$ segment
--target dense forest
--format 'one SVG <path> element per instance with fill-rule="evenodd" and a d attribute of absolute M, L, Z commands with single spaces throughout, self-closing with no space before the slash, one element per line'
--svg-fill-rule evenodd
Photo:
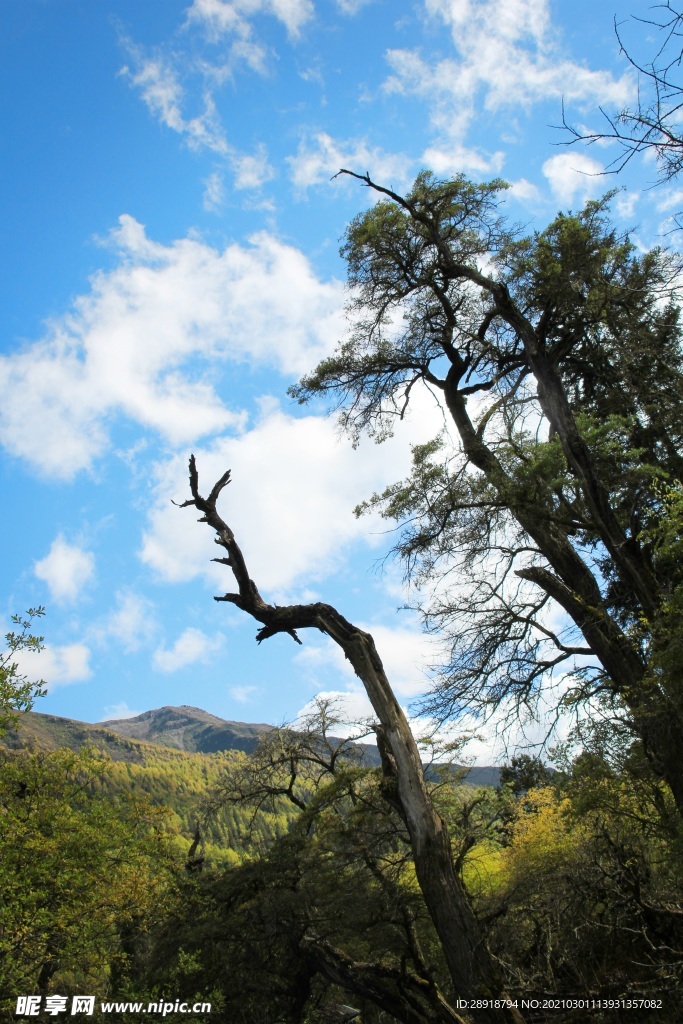
<path fill-rule="evenodd" d="M 308 731 L 273 730 L 253 753 L 196 754 L 119 737 L 116 749 L 48 750 L 17 744 L 21 725 L 2 749 L 0 840 L 0 976 L 3 1019 L 12 1019 L 17 992 L 96 993 L 101 1000 L 155 1003 L 174 993 L 189 1002 L 211 1001 L 213 1020 L 245 1022 L 341 1020 L 350 1003 L 367 1022 L 468 1020 L 453 1011 L 447 968 L 416 880 L 406 826 L 388 799 L 381 766 L 367 767 L 360 749 L 325 736 L 333 710 L 325 706 Z M 595 742 L 573 759 L 558 750 L 554 771 L 530 755 L 516 757 L 502 772 L 500 788 L 467 786 L 446 762 L 426 771 L 431 798 L 449 829 L 455 866 L 497 962 L 506 969 L 506 995 L 512 1002 L 554 996 L 562 1000 L 662 1000 L 667 1010 L 635 1018 L 630 1011 L 570 1009 L 525 1014 L 531 1020 L 678 1019 L 681 846 L 673 804 L 624 736 L 619 752 Z M 144 1014 L 103 1014 L 101 1020 L 143 1021 Z"/>

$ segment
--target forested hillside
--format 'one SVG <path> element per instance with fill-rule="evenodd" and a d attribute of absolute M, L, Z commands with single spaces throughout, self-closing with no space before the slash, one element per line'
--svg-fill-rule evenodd
<path fill-rule="evenodd" d="M 218 1022 L 335 1021 L 350 1002 L 368 1023 L 452 1021 L 447 1005 L 448 975 L 435 931 L 416 883 L 407 832 L 381 767 L 365 767 L 359 749 L 326 735 L 325 706 L 319 719 L 297 733 L 270 729 L 251 753 L 194 754 L 122 737 L 106 742 L 110 757 L 95 747 L 38 749 L 36 738 L 49 716 L 27 717 L 27 746 L 20 746 L 21 723 L 2 752 L 0 837 L 0 1001 L 12 1020 L 16 990 L 50 993 L 94 992 L 102 999 L 153 1003 L 171 991 L 192 1002 L 209 1001 Z M 502 789 L 465 787 L 449 765 L 429 770 L 430 796 L 450 831 L 454 864 L 495 956 L 507 967 L 510 1005 L 539 994 L 554 995 L 565 1009 L 529 1014 L 531 1021 L 584 1022 L 586 997 L 594 1000 L 591 1021 L 633 1020 L 623 1000 L 650 1007 L 646 1020 L 677 1021 L 678 839 L 671 801 L 626 746 L 619 765 L 596 746 L 551 772 L 535 757 L 517 757 L 503 770 Z M 73 744 L 106 731 L 56 723 Z M 95 1019 L 141 1022 L 146 1015 L 128 1010 Z M 615 1005 L 602 1011 L 598 1000 L 614 997 Z"/>
<path fill-rule="evenodd" d="M 268 842 L 287 831 L 291 810 L 283 802 L 276 811 L 261 814 L 255 822 L 250 812 L 236 805 L 226 806 L 208 820 L 207 809 L 210 794 L 239 759 L 238 747 L 228 746 L 210 754 L 178 749 L 177 721 L 179 717 L 194 730 L 205 719 L 214 718 L 200 711 L 190 717 L 174 714 L 178 710 L 168 708 L 146 714 L 145 722 L 156 716 L 155 742 L 145 742 L 122 735 L 109 727 L 123 723 L 107 723 L 107 728 L 34 712 L 26 712 L 17 724 L 0 737 L 0 746 L 17 753 L 17 764 L 29 753 L 49 764 L 49 754 L 67 750 L 79 755 L 84 752 L 102 768 L 94 773 L 88 785 L 90 794 L 115 803 L 140 797 L 151 806 L 167 810 L 164 820 L 169 833 L 179 837 L 176 846 L 179 857 L 189 849 L 198 824 L 202 825 L 206 857 L 214 865 L 236 863 L 241 852 L 252 842 Z M 244 723 L 233 723 L 237 728 L 236 742 L 248 743 L 253 750 L 257 742 L 253 735 L 268 731 L 270 727 L 252 727 Z M 233 734 L 225 730 L 223 721 L 216 718 L 221 738 L 231 740 Z M 162 724 L 171 725 L 167 734 Z"/>

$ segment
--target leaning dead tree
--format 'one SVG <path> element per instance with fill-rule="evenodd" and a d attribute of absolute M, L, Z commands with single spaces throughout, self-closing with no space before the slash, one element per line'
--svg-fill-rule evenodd
<path fill-rule="evenodd" d="M 499 971 L 490 956 L 479 925 L 454 866 L 447 826 L 433 805 L 426 786 L 418 749 L 406 718 L 390 686 L 372 636 L 344 618 L 333 606 L 320 602 L 280 606 L 266 603 L 248 572 L 246 561 L 232 530 L 217 511 L 217 499 L 230 481 L 230 470 L 219 479 L 206 498 L 201 495 L 195 458 L 191 455 L 189 469 L 191 497 L 179 507 L 194 506 L 201 514 L 200 519 L 215 532 L 214 540 L 227 554 L 213 560 L 231 569 L 238 590 L 214 598 L 236 606 L 262 624 L 255 637 L 259 643 L 280 633 L 287 633 L 299 644 L 298 630 L 316 628 L 338 644 L 363 684 L 379 723 L 376 730 L 384 777 L 383 794 L 400 815 L 409 834 L 417 879 L 439 939 L 457 998 L 506 1003 Z M 470 1015 L 474 1021 L 523 1024 L 523 1017 L 512 1007 L 498 1009 L 490 1006 Z M 465 1023 L 454 1011 L 451 1021 Z"/>

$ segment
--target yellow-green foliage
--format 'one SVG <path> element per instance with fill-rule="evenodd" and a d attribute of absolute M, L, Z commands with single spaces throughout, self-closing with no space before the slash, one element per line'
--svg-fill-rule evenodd
<path fill-rule="evenodd" d="M 511 844 L 505 849 L 502 859 L 503 872 L 512 880 L 518 880 L 523 877 L 553 874 L 575 859 L 588 835 L 588 828 L 570 815 L 571 803 L 567 797 L 559 797 L 551 786 L 528 791 L 520 802 L 520 813 L 513 825 Z"/>
<path fill-rule="evenodd" d="M 551 786 L 528 790 L 516 803 L 514 817 L 503 838 L 484 834 L 471 848 L 464 859 L 463 876 L 467 888 L 474 896 L 484 898 L 499 897 L 532 879 L 539 885 L 544 878 L 551 878 L 568 865 L 575 862 L 589 835 L 589 827 L 572 812 L 572 801 L 567 797 L 559 796 Z"/>
<path fill-rule="evenodd" d="M 489 840 L 483 840 L 475 845 L 466 857 L 463 867 L 463 877 L 467 890 L 475 896 L 490 896 L 500 893 L 507 882 L 508 876 L 505 853 L 497 842 Z"/>
<path fill-rule="evenodd" d="M 79 978 L 98 989 L 120 953 L 119 928 L 143 921 L 162 906 L 168 887 L 170 866 L 165 813 L 147 801 L 125 797 L 100 799 L 89 793 L 91 785 L 106 778 L 112 765 L 90 751 L 35 752 L 3 752 L 0 776 L 0 1005 L 9 1005 L 18 993 L 46 990 L 54 978 Z"/>
<path fill-rule="evenodd" d="M 111 761 L 110 771 L 92 778 L 89 789 L 92 794 L 115 799 L 122 795 L 147 797 L 152 806 L 169 808 L 168 827 L 186 840 L 175 845 L 179 856 L 183 859 L 192 842 L 197 824 L 201 824 L 206 867 L 222 868 L 234 865 L 238 859 L 266 846 L 289 830 L 294 809 L 283 799 L 254 816 L 253 808 L 228 804 L 209 816 L 206 812 L 209 794 L 216 791 L 229 772 L 245 760 L 245 754 L 234 750 L 208 754 L 191 752 L 125 737 L 101 727 L 40 714 L 26 714 L 16 727 L 0 737 L 0 749 L 53 751 L 92 748 Z"/>

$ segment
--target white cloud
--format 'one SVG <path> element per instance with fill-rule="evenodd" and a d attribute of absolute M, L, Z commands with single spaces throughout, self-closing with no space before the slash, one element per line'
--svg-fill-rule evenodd
<path fill-rule="evenodd" d="M 89 662 L 90 656 L 90 649 L 83 643 L 60 645 L 46 644 L 42 651 L 19 651 L 15 659 L 21 672 L 25 674 L 31 679 L 44 679 L 50 692 L 57 686 L 84 681 L 92 675 Z"/>
<path fill-rule="evenodd" d="M 373 179 L 387 185 L 399 188 L 409 181 L 411 162 L 405 155 L 398 153 L 388 153 L 376 147 L 369 146 L 365 140 L 337 140 L 325 132 L 320 132 L 301 141 L 296 155 L 287 159 L 293 184 L 301 190 L 326 182 L 343 167 L 361 173 L 368 171 Z"/>
<path fill-rule="evenodd" d="M 294 419 L 277 410 L 267 413 L 258 425 L 238 438 L 223 438 L 210 449 L 196 452 L 201 484 L 207 491 L 225 470 L 231 467 L 234 481 L 224 493 L 223 508 L 246 554 L 251 573 L 264 590 L 287 588 L 304 573 L 317 578 L 339 562 L 344 542 L 363 533 L 364 527 L 355 521 L 350 510 L 371 488 L 372 473 L 368 460 L 355 457 L 349 446 L 337 444 L 334 424 L 329 420 L 310 416 Z M 231 587 L 231 578 L 228 570 L 208 563 L 216 553 L 209 530 L 188 522 L 189 512 L 176 509 L 169 505 L 169 497 L 183 498 L 187 490 L 187 460 L 178 458 L 158 466 L 157 502 L 151 511 L 140 557 L 164 578 L 177 581 L 207 574 L 215 586 Z"/>
<path fill-rule="evenodd" d="M 99 722 L 116 721 L 136 717 L 142 713 L 141 711 L 130 709 L 125 701 L 119 703 L 105 706 L 103 710 L 104 712 L 103 716 Z"/>
<path fill-rule="evenodd" d="M 550 185 L 553 194 L 557 201 L 568 206 L 574 203 L 577 196 L 581 202 L 604 189 L 604 180 L 601 176 L 605 168 L 602 164 L 583 153 L 572 151 L 555 155 L 544 162 L 542 170 Z"/>
<path fill-rule="evenodd" d="M 211 92 L 204 90 L 202 111 L 193 117 L 186 117 L 182 110 L 186 102 L 185 91 L 180 83 L 176 69 L 170 59 L 158 53 L 152 56 L 147 56 L 142 48 L 128 41 L 126 46 L 133 67 L 124 66 L 119 73 L 129 80 L 132 87 L 137 89 L 151 114 L 164 125 L 184 138 L 193 150 L 207 149 L 219 155 L 227 155 L 230 150 Z"/>
<path fill-rule="evenodd" d="M 362 742 L 374 744 L 375 740 L 372 731 L 368 736 L 363 726 L 369 722 L 376 722 L 377 718 L 364 689 L 357 679 L 357 685 L 350 684 L 346 690 L 323 690 L 316 694 L 315 698 L 305 704 L 298 712 L 293 725 L 304 723 L 316 714 L 318 701 L 331 702 L 338 722 L 329 729 L 332 736 L 355 737 L 362 733 Z"/>
<path fill-rule="evenodd" d="M 152 116 L 162 124 L 182 137 L 192 150 L 208 150 L 221 158 L 234 172 L 236 189 L 255 189 L 274 176 L 274 171 L 268 162 L 265 146 L 260 144 L 253 154 L 242 153 L 229 143 L 213 96 L 214 80 L 220 81 L 230 73 L 229 68 L 217 68 L 203 61 L 199 67 L 203 82 L 201 111 L 191 118 L 182 112 L 189 102 L 185 90 L 180 83 L 176 66 L 180 61 L 177 56 L 172 58 L 158 54 L 147 56 L 141 47 L 127 41 L 126 45 L 133 67 L 125 66 L 120 72 L 139 93 Z M 223 174 L 215 169 L 204 182 L 203 206 L 214 212 L 222 207 L 225 201 Z M 245 39 L 241 39 L 232 46 L 232 57 L 246 62 L 253 70 L 263 71 L 264 53 L 261 48 Z"/>
<path fill-rule="evenodd" d="M 108 425 L 117 414 L 157 433 L 172 446 L 194 444 L 199 437 L 244 426 L 244 415 L 225 406 L 214 388 L 217 362 L 256 363 L 294 377 L 329 353 L 342 330 L 342 283 L 319 281 L 304 254 L 265 232 L 252 236 L 246 245 L 232 244 L 222 251 L 189 236 L 165 246 L 148 239 L 142 224 L 124 214 L 110 240 L 118 248 L 119 263 L 112 271 L 94 274 L 89 293 L 77 297 L 70 312 L 48 324 L 44 337 L 21 351 L 0 357 L 0 442 L 13 454 L 25 459 L 43 473 L 67 479 L 92 464 L 109 446 Z M 211 367 L 211 382 L 204 376 Z"/>
<path fill-rule="evenodd" d="M 530 182 L 526 178 L 522 178 L 510 183 L 509 194 L 521 202 L 539 203 L 542 198 L 540 190 L 536 185 Z"/>
<path fill-rule="evenodd" d="M 475 175 L 498 174 L 503 166 L 504 154 L 501 150 L 491 154 L 484 154 L 477 150 L 469 148 L 455 142 L 451 142 L 446 146 L 429 147 L 424 152 L 421 159 L 422 166 L 429 167 L 437 176 L 450 177 L 462 173 L 469 173 Z"/>
<path fill-rule="evenodd" d="M 656 204 L 656 209 L 661 212 L 677 211 L 683 203 L 683 189 L 666 187 L 659 193 L 659 198 Z"/>
<path fill-rule="evenodd" d="M 627 220 L 633 217 L 635 212 L 636 206 L 641 196 L 640 192 L 624 191 L 618 194 L 614 201 L 616 212 L 622 218 Z"/>
<path fill-rule="evenodd" d="M 242 19 L 243 32 L 239 32 L 230 47 L 228 56 L 223 64 L 215 65 L 205 59 L 198 60 L 178 53 L 168 54 L 158 51 L 150 55 L 140 46 L 129 40 L 123 41 L 131 63 L 123 67 L 120 73 L 140 95 L 153 118 L 183 138 L 189 147 L 196 151 L 209 150 L 235 173 L 235 187 L 239 189 L 258 188 L 275 174 L 268 163 L 265 148 L 261 143 L 253 154 L 243 153 L 229 142 L 214 97 L 215 89 L 233 75 L 234 66 L 242 62 L 258 73 L 265 73 L 266 51 L 251 39 L 249 21 Z M 208 210 L 219 210 L 224 202 L 223 174 L 216 169 L 204 182 L 203 205 Z M 187 89 L 181 84 L 181 71 L 184 80 L 199 77 L 201 98 L 199 111 L 192 116 L 185 112 L 192 100 L 195 88 Z M 226 10 L 231 7 L 212 0 L 200 6 Z"/>
<path fill-rule="evenodd" d="M 283 24 L 292 38 L 298 36 L 303 25 L 312 18 L 314 11 L 312 0 L 194 0 L 188 12 L 188 20 L 200 23 L 210 36 L 216 39 L 226 35 L 235 35 L 243 39 L 250 38 L 252 30 L 250 21 L 255 15 L 264 14 L 273 16 Z"/>
<path fill-rule="evenodd" d="M 355 15 L 360 9 L 373 1 L 374 0 L 336 0 L 337 5 L 344 15 Z"/>
<path fill-rule="evenodd" d="M 204 662 L 210 659 L 216 652 L 220 650 L 224 642 L 224 638 L 220 633 L 212 638 L 199 629 L 192 627 L 187 627 L 170 648 L 159 647 L 154 653 L 153 665 L 156 670 L 166 673 L 174 672 L 198 661 Z"/>
<path fill-rule="evenodd" d="M 433 640 L 418 628 L 392 627 L 381 625 L 366 624 L 361 627 L 372 634 L 387 675 L 397 695 L 403 698 L 413 698 L 425 692 L 428 681 L 428 669 L 435 657 L 435 650 Z"/>
<path fill-rule="evenodd" d="M 255 154 L 236 154 L 231 161 L 231 166 L 235 174 L 234 187 L 239 190 L 252 189 L 259 189 L 265 183 L 273 178 L 275 173 L 268 161 L 266 147 L 262 144 L 257 147 Z"/>
<path fill-rule="evenodd" d="M 593 70 L 563 54 L 551 22 L 549 0 L 424 0 L 427 15 L 443 23 L 450 30 L 456 56 L 434 61 L 427 60 L 416 50 L 390 50 L 387 56 L 393 73 L 385 83 L 385 90 L 422 96 L 429 102 L 432 122 L 445 139 L 463 140 L 477 110 L 495 111 L 529 106 L 540 101 L 563 98 L 570 102 L 624 106 L 633 94 L 632 75 L 626 74 L 617 80 L 607 71 Z"/>
<path fill-rule="evenodd" d="M 414 392 L 415 410 L 409 422 L 401 424 L 396 437 L 380 446 L 368 444 L 359 454 L 348 442 L 338 440 L 336 424 L 330 419 L 316 416 L 291 417 L 264 402 L 262 419 L 250 430 L 237 437 L 218 439 L 211 447 L 196 451 L 201 490 L 208 491 L 228 467 L 233 480 L 224 493 L 220 504 L 245 553 L 252 577 L 265 592 L 285 592 L 294 587 L 309 586 L 343 564 L 350 542 L 362 540 L 375 546 L 386 528 L 383 523 L 365 517 L 357 521 L 351 513 L 355 505 L 375 491 L 402 477 L 408 471 L 410 455 L 406 430 L 415 444 L 434 436 L 441 425 L 441 416 L 430 397 Z M 188 492 L 186 457 L 175 457 L 157 465 L 155 496 L 139 557 L 165 580 L 180 581 L 204 575 L 214 588 L 230 589 L 233 583 L 229 571 L 210 562 L 216 551 L 209 529 L 193 523 L 191 511 L 174 508 L 169 499 L 183 500 Z"/>
<path fill-rule="evenodd" d="M 410 727 L 416 739 L 431 737 L 437 746 L 460 741 L 462 746 L 455 759 L 460 764 L 484 766 L 499 765 L 509 762 L 511 757 L 520 752 L 542 753 L 547 749 L 567 739 L 571 725 L 570 719 L 556 719 L 554 706 L 547 702 L 540 708 L 538 716 L 517 716 L 512 727 L 505 719 L 509 708 L 503 708 L 484 722 L 469 715 L 436 727 L 434 721 L 423 717 L 413 716 L 402 706 Z M 323 689 L 299 710 L 295 720 L 302 723 L 315 713 L 317 700 L 331 701 L 339 721 L 330 731 L 332 735 L 348 737 L 364 732 L 363 725 L 377 719 L 362 684 L 355 678 L 343 689 Z M 362 743 L 375 743 L 373 735 L 363 734 Z M 425 760 L 430 759 L 430 751 L 427 747 L 422 754 Z"/>
<path fill-rule="evenodd" d="M 397 627 L 356 622 L 359 627 L 372 635 L 391 687 L 398 698 L 411 699 L 426 692 L 428 684 L 428 668 L 435 658 L 436 651 L 433 640 L 417 626 L 409 627 L 405 626 Z M 293 656 L 293 662 L 303 668 L 310 677 L 330 685 L 345 685 L 353 694 L 361 684 L 339 646 L 330 641 L 322 644 L 309 642 Z"/>
<path fill-rule="evenodd" d="M 221 210 L 225 202 L 225 186 L 223 176 L 219 171 L 213 171 L 204 182 L 203 204 L 205 209 L 211 212 L 217 212 Z"/>
<path fill-rule="evenodd" d="M 154 606 L 151 601 L 141 595 L 129 590 L 123 590 L 116 593 L 116 608 L 92 628 L 92 635 L 98 642 L 105 642 L 109 639 L 113 639 L 128 653 L 135 652 L 152 639 L 158 628 L 154 613 Z"/>
<path fill-rule="evenodd" d="M 85 585 L 93 576 L 95 560 L 93 554 L 66 542 L 61 533 L 53 542 L 46 557 L 34 563 L 35 576 L 48 584 L 51 598 L 58 603 L 75 601 Z"/>

